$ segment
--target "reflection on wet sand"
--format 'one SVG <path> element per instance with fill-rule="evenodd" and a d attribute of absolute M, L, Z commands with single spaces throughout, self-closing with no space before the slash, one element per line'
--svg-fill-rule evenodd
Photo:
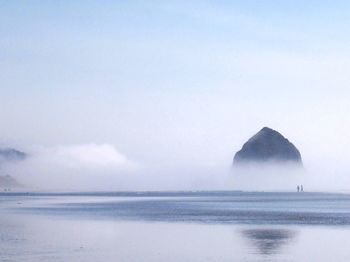
<path fill-rule="evenodd" d="M 241 231 L 245 238 L 249 239 L 251 243 L 253 243 L 255 249 L 257 253 L 261 254 L 266 255 L 276 254 L 280 252 L 280 249 L 284 246 L 288 245 L 295 237 L 297 232 L 295 230 L 283 229 L 249 229 Z"/>

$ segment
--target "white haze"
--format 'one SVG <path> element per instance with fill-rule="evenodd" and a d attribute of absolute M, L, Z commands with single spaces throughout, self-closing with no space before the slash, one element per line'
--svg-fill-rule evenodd
<path fill-rule="evenodd" d="M 242 167 L 233 167 L 231 160 L 226 163 L 199 165 L 198 163 L 190 164 L 149 163 L 145 162 L 139 163 L 123 154 L 112 145 L 106 144 L 82 144 L 78 145 L 63 145 L 51 147 L 36 146 L 27 148 L 29 156 L 25 161 L 11 162 L 2 166 L 2 171 L 13 176 L 28 189 L 33 190 L 91 191 L 96 190 L 100 191 L 121 190 L 125 191 L 142 190 L 234 190 L 257 191 L 295 191 L 297 185 L 303 185 L 305 191 L 348 191 L 350 182 L 347 165 L 339 162 L 319 164 L 321 162 L 305 162 L 303 167 L 296 167 L 292 165 L 280 165 L 276 164 L 262 165 L 250 165 Z"/>
<path fill-rule="evenodd" d="M 5 168 L 8 173 L 12 174 L 19 180 L 30 188 L 41 189 L 45 190 L 50 189 L 60 189 L 64 190 L 101 188 L 101 184 L 108 190 L 113 180 L 116 184 L 124 175 L 137 168 L 136 164 L 129 160 L 112 146 L 105 144 L 102 145 L 90 144 L 84 145 L 76 145 L 49 147 L 35 147 L 28 150 L 29 157 L 26 160 L 14 163 L 9 163 Z"/>

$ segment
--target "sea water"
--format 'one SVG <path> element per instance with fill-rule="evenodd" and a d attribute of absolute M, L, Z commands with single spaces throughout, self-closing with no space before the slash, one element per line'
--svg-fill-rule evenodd
<path fill-rule="evenodd" d="M 314 193 L 222 192 L 128 192 L 90 193 L 6 193 L 0 194 L 0 261 L 229 261 L 350 261 L 350 250 L 347 243 L 350 238 L 350 195 L 346 194 Z"/>

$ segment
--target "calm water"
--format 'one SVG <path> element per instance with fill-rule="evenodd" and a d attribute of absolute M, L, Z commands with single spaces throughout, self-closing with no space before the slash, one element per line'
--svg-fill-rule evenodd
<path fill-rule="evenodd" d="M 300 193 L 259 193 L 237 192 L 162 192 L 154 193 L 125 192 L 121 193 L 63 193 L 59 194 L 31 193 L 0 193 L 1 226 L 0 237 L 0 261 L 350 261 L 350 249 L 347 244 L 350 237 L 350 194 Z"/>

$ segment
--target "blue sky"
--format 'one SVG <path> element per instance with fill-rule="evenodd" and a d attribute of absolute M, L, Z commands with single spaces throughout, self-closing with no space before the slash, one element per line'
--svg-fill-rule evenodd
<path fill-rule="evenodd" d="M 3 143 L 49 145 L 99 143 L 111 144 L 137 163 L 171 163 L 185 165 L 189 163 L 219 165 L 230 163 L 233 154 L 247 138 L 266 125 L 281 131 L 299 147 L 306 159 L 338 158 L 350 156 L 350 139 L 346 137 L 350 131 L 349 108 L 349 49 L 350 3 L 345 1 L 113 1 L 0 1 L 0 97 L 2 126 L 0 136 Z"/>

